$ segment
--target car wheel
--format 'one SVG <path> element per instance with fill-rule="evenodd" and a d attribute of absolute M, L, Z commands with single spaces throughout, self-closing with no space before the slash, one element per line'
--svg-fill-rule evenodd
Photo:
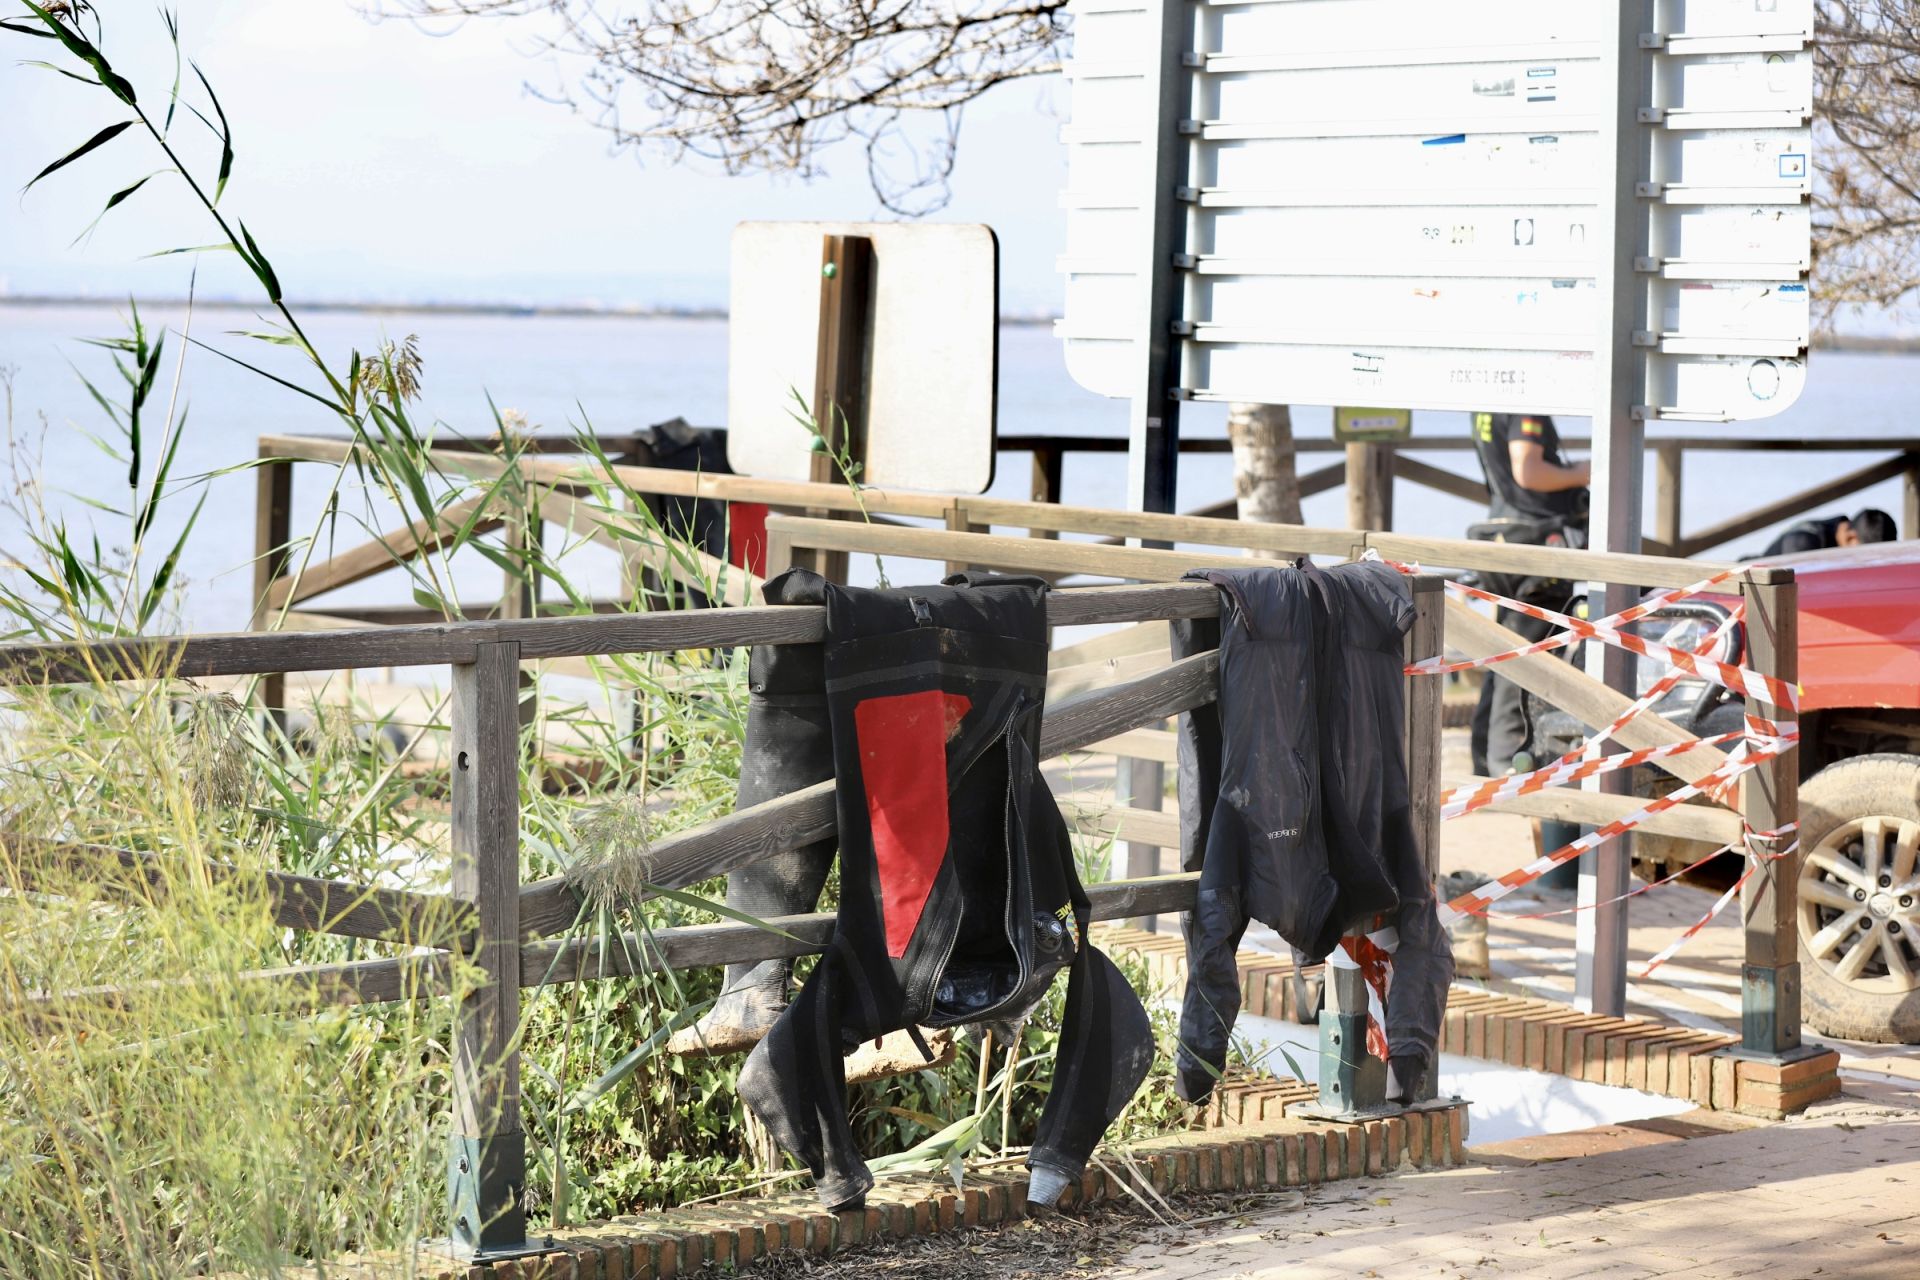
<path fill-rule="evenodd" d="M 1874 754 L 1835 763 L 1805 782 L 1800 789 L 1800 873 L 1798 887 L 1798 930 L 1806 1022 L 1824 1035 L 1884 1043 L 1920 1043 L 1920 755 Z"/>

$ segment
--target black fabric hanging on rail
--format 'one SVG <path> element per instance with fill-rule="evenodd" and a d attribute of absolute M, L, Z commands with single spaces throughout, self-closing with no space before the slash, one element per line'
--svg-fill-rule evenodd
<path fill-rule="evenodd" d="M 1054 1076 L 1029 1156 L 1029 1200 L 1050 1205 L 1080 1176 L 1096 1143 L 1144 1079 L 1154 1053 L 1150 1026 L 1140 1000 L 1111 961 L 1088 944 L 1089 905 L 1076 873 L 1067 830 L 1037 765 L 1048 650 L 1044 582 L 1031 578 L 959 576 L 938 587 L 866 589 L 839 586 L 802 569 L 769 581 L 767 597 L 784 603 L 825 605 L 824 686 L 836 790 L 841 895 L 833 940 L 798 995 L 751 1054 L 738 1078 L 741 1096 L 779 1143 L 812 1170 L 822 1204 L 836 1210 L 859 1206 L 874 1179 L 854 1145 L 847 1115 L 843 1055 L 858 1044 L 899 1028 L 1018 1022 L 1041 1000 L 1061 967 L 1070 975 Z M 750 736 L 742 775 L 757 776 L 759 751 L 779 749 L 773 734 L 764 744 Z"/>
<path fill-rule="evenodd" d="M 1185 920 L 1189 981 L 1182 1010 L 1177 1089 L 1188 1102 L 1206 1098 L 1223 1068 L 1241 997 L 1234 954 L 1251 918 L 1271 927 L 1310 963 L 1323 961 L 1345 932 L 1383 920 L 1399 932 L 1385 1016 L 1389 1057 L 1398 1080 L 1410 1089 L 1433 1062 L 1454 964 L 1412 828 L 1404 739 L 1403 642 L 1414 616 L 1410 587 L 1398 570 L 1379 562 L 1354 562 L 1322 571 L 1303 560 L 1292 565 L 1196 571 L 1186 577 L 1215 584 L 1222 600 L 1219 619 L 1178 620 L 1172 627 L 1173 657 L 1220 650 L 1220 699 L 1180 716 L 1178 749 L 1182 866 L 1201 877 L 1196 904 Z"/>

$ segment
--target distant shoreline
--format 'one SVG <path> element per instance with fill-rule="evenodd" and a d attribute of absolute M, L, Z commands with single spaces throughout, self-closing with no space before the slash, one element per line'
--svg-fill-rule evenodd
<path fill-rule="evenodd" d="M 723 321 L 729 316 L 727 308 L 707 306 L 610 306 L 558 303 L 507 303 L 332 301 L 301 300 L 288 304 L 300 312 L 388 315 L 405 314 L 523 318 L 596 318 L 642 320 L 661 319 Z M 0 308 L 112 308 L 128 299 L 89 296 L 12 294 L 0 295 Z M 198 309 L 261 311 L 260 303 L 234 299 L 196 298 L 192 304 Z M 155 309 L 187 307 L 185 297 L 133 298 L 138 305 Z M 1051 325 L 1057 317 L 1006 315 L 1000 319 L 1004 325 Z"/>

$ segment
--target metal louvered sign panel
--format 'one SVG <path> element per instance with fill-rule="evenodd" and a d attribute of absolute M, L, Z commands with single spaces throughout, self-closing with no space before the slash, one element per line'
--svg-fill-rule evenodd
<path fill-rule="evenodd" d="M 1714 421 L 1766 417 L 1789 405 L 1803 387 L 1808 324 L 1812 0 L 1654 0 L 1639 91 L 1606 80 L 1601 6 L 1582 0 L 1205 0 L 1190 3 L 1183 97 L 1190 107 L 1173 144 L 1187 147 L 1183 252 L 1153 268 L 1179 272 L 1180 396 L 1191 399 L 1590 414 L 1595 403 L 1595 349 L 1603 325 L 1598 207 L 1619 180 L 1638 191 L 1648 253 L 1631 264 L 1645 286 L 1632 340 L 1647 353 L 1641 417 Z M 1080 384 L 1109 396 L 1133 392 L 1148 263 L 1146 210 L 1156 118 L 1146 79 L 1162 23 L 1151 0 L 1073 0 L 1075 40 L 1068 146 L 1065 340 L 1069 369 Z M 1641 169 L 1614 177 L 1602 127 L 1623 93 L 1640 91 Z"/>

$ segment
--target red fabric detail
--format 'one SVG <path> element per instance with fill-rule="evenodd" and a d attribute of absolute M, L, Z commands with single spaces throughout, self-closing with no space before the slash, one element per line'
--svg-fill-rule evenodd
<path fill-rule="evenodd" d="M 928 691 L 864 699 L 853 711 L 880 887 L 888 956 L 904 957 L 946 853 L 949 834 L 946 743 L 972 705 L 968 697 Z"/>
<path fill-rule="evenodd" d="M 1519 421 L 1519 430 L 1523 435 L 1532 436 L 1544 436 L 1545 430 L 1544 423 L 1534 418 L 1524 417 Z"/>
<path fill-rule="evenodd" d="M 729 562 L 736 567 L 744 568 L 757 577 L 764 577 L 766 572 L 766 524 L 768 509 L 765 504 L 740 502 L 729 502 Z"/>

